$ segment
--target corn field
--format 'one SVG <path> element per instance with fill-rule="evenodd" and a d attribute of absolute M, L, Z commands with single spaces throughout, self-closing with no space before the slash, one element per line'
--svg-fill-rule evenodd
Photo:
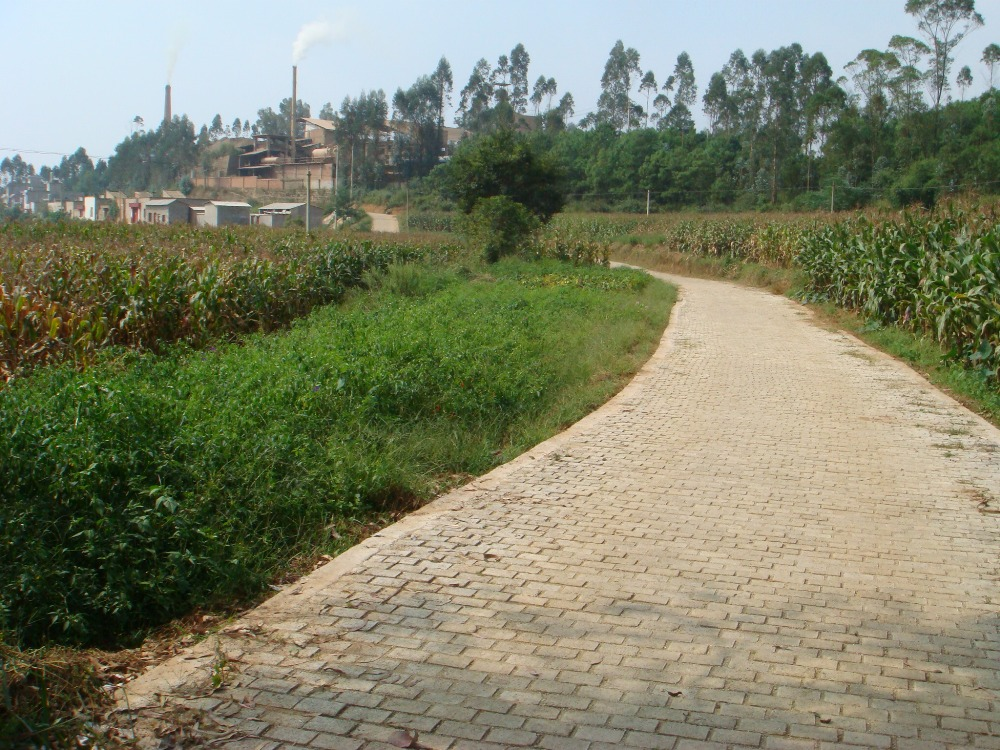
<path fill-rule="evenodd" d="M 217 338 L 274 329 L 308 313 L 312 308 L 338 299 L 346 289 L 359 283 L 365 270 L 382 269 L 395 262 L 447 257 L 460 249 L 444 243 L 361 239 L 334 240 L 293 232 L 262 232 L 254 228 L 203 229 L 105 224 L 25 222 L 0 225 L 0 381 L 6 381 L 28 366 L 70 361 L 84 367 L 103 349 L 116 346 L 157 350 L 170 343 L 184 342 L 197 347 Z"/>
<path fill-rule="evenodd" d="M 907 214 L 900 218 L 880 220 L 858 217 L 816 230 L 804 236 L 796 261 L 808 277 L 807 299 L 828 300 L 880 322 L 897 325 L 931 336 L 951 351 L 953 357 L 995 379 L 1000 369 L 1000 217 L 995 209 L 973 211 L 953 209 L 940 214 Z"/>

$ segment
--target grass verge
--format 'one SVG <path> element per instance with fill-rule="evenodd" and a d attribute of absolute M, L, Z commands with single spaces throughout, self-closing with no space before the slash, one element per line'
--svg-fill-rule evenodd
<path fill-rule="evenodd" d="M 283 334 L 250 336 L 241 343 L 199 352 L 177 350 L 163 356 L 130 354 L 79 373 L 67 367 L 44 368 L 0 391 L 0 458 L 0 572 L 4 689 L 13 719 L 0 725 L 0 744 L 67 746 L 85 727 L 84 711 L 72 709 L 73 720 L 52 713 L 45 688 L 64 674 L 48 660 L 55 650 L 21 651 L 42 643 L 121 645 L 136 641 L 156 625 L 195 608 L 253 601 L 267 586 L 311 569 L 320 556 L 334 554 L 442 491 L 490 469 L 575 421 L 620 389 L 654 350 L 669 316 L 674 291 L 641 273 L 509 260 L 494 266 L 441 269 L 401 267 L 367 277 L 369 291 L 352 293 L 342 307 L 321 309 Z M 96 678 L 90 669 L 72 678 L 80 685 Z"/>

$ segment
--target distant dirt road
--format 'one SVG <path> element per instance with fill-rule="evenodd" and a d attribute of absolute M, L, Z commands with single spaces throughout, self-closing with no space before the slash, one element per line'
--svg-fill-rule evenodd
<path fill-rule="evenodd" d="M 397 217 L 387 214 L 367 212 L 372 220 L 372 232 L 399 233 L 399 223 Z"/>

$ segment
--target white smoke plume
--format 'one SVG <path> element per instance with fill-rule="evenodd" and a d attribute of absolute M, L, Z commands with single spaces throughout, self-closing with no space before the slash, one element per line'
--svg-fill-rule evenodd
<path fill-rule="evenodd" d="M 313 21 L 302 26 L 293 44 L 292 54 L 293 64 L 298 64 L 312 47 L 333 42 L 346 40 L 348 36 L 348 24 L 346 16 L 343 16 L 335 22 L 323 21 Z"/>
<path fill-rule="evenodd" d="M 173 29 L 168 40 L 167 55 L 167 84 L 171 83 L 180 52 L 187 40 L 188 31 L 186 26 L 178 26 Z"/>

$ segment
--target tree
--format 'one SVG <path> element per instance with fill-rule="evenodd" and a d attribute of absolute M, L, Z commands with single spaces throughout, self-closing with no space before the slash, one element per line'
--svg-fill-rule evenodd
<path fill-rule="evenodd" d="M 569 121 L 575 115 L 575 104 L 574 99 L 571 93 L 567 92 L 562 97 L 556 107 L 546 112 L 545 119 L 545 129 L 548 131 L 560 131 L 565 130 Z"/>
<path fill-rule="evenodd" d="M 732 127 L 733 115 L 731 111 L 732 105 L 729 95 L 725 76 L 720 72 L 716 72 L 712 76 L 703 98 L 704 110 L 709 120 L 709 130 L 713 133 L 727 130 Z"/>
<path fill-rule="evenodd" d="M 223 122 L 220 114 L 216 114 L 212 120 L 209 129 L 209 134 L 212 141 L 218 140 L 223 136 L 224 130 Z"/>
<path fill-rule="evenodd" d="M 667 80 L 671 87 L 676 86 L 676 93 L 673 99 L 673 105 L 665 117 L 660 120 L 660 128 L 675 130 L 680 133 L 686 133 L 694 130 L 694 120 L 689 108 L 695 104 L 697 97 L 697 89 L 692 61 L 688 53 L 683 52 L 678 56 L 673 75 Z"/>
<path fill-rule="evenodd" d="M 565 197 L 561 187 L 562 173 L 551 155 L 542 153 L 532 142 L 507 128 L 463 143 L 449 163 L 442 168 L 444 191 L 469 218 L 466 224 L 470 238 L 480 246 L 489 263 L 517 251 L 540 224 L 546 222 L 564 205 Z"/>
<path fill-rule="evenodd" d="M 919 69 L 925 57 L 930 54 L 930 48 L 919 40 L 907 36 L 895 35 L 890 39 L 889 48 L 899 61 L 899 67 L 891 86 L 895 107 L 901 115 L 906 116 L 922 108 L 923 102 L 921 89 L 927 75 Z"/>
<path fill-rule="evenodd" d="M 631 99 L 632 79 L 642 74 L 639 53 L 633 48 L 626 49 L 622 41 L 618 40 L 610 52 L 601 81 L 602 92 L 598 102 L 597 121 L 611 124 L 616 131 L 629 130 L 631 126 L 631 119 L 633 112 L 633 103 Z"/>
<path fill-rule="evenodd" d="M 453 90 L 453 79 L 452 70 L 450 64 L 446 58 L 442 56 L 431 78 L 437 90 L 437 101 L 439 138 L 444 126 L 444 112 L 445 106 L 451 103 L 451 94 Z"/>
<path fill-rule="evenodd" d="M 694 105 L 697 99 L 697 88 L 692 60 L 687 52 L 683 52 L 678 56 L 672 78 L 676 84 L 676 94 L 674 98 L 674 106 L 681 104 L 689 108 Z"/>
<path fill-rule="evenodd" d="M 961 98 L 964 102 L 966 90 L 973 84 L 971 68 L 966 65 L 961 68 L 956 79 L 956 84 L 960 90 L 961 94 Z"/>
<path fill-rule="evenodd" d="M 258 110 L 258 118 L 254 126 L 258 134 L 280 136 L 289 134 L 291 110 L 292 106 L 291 97 L 287 97 L 279 103 L 278 113 L 269 107 L 265 109 Z M 299 98 L 295 106 L 297 117 L 310 117 L 310 106 Z M 297 137 L 301 137 L 303 133 L 302 126 L 297 123 L 296 131 Z"/>
<path fill-rule="evenodd" d="M 995 71 L 1000 63 L 1000 45 L 994 43 L 987 46 L 984 50 L 981 60 L 987 67 L 989 71 L 989 84 L 991 92 L 994 88 L 994 81 Z"/>
<path fill-rule="evenodd" d="M 649 127 L 650 105 L 650 95 L 658 89 L 658 85 L 654 74 L 651 70 L 646 72 L 640 83 L 639 88 L 640 93 L 645 91 L 647 98 L 647 105 L 645 109 L 645 115 L 646 117 L 645 126 Z"/>
<path fill-rule="evenodd" d="M 519 43 L 510 53 L 510 102 L 515 111 L 522 114 L 526 113 L 528 101 L 528 73 L 530 62 L 530 57 L 523 44 Z"/>
<path fill-rule="evenodd" d="M 494 97 L 494 87 L 490 65 L 485 58 L 481 58 L 475 65 L 468 82 L 460 93 L 459 114 L 459 121 L 462 126 L 474 132 L 484 129 L 490 118 L 489 113 Z"/>
<path fill-rule="evenodd" d="M 975 0 L 906 0 L 905 11 L 916 18 L 919 30 L 930 45 L 932 56 L 931 66 L 928 79 L 934 108 L 939 109 L 944 93 L 949 87 L 949 74 L 953 61 L 952 52 L 969 33 L 983 24 L 983 17 L 975 10 Z"/>
<path fill-rule="evenodd" d="M 564 204 L 565 198 L 561 189 L 561 171 L 549 154 L 542 153 L 531 141 L 508 128 L 464 142 L 444 168 L 444 182 L 446 191 L 464 213 L 470 213 L 481 199 L 504 196 L 524 206 L 542 222 L 548 221 Z"/>
<path fill-rule="evenodd" d="M 534 107 L 534 115 L 539 115 L 542 101 L 546 93 L 547 80 L 543 74 L 536 81 L 534 85 L 530 100 Z"/>
<path fill-rule="evenodd" d="M 395 162 L 403 167 L 405 176 L 425 175 L 438 163 L 440 144 L 438 123 L 439 107 L 439 85 L 429 76 L 421 76 L 407 90 L 397 89 L 392 101 L 394 126 L 396 131 Z"/>
<path fill-rule="evenodd" d="M 233 120 L 232 126 L 232 132 L 235 137 L 239 137 L 242 132 L 242 120 L 238 117 Z"/>
<path fill-rule="evenodd" d="M 339 112 L 333 115 L 336 125 L 336 137 L 338 146 L 350 146 L 349 174 L 358 177 L 366 187 L 373 183 L 380 184 L 383 174 L 379 148 L 388 116 L 388 105 L 385 92 L 380 89 L 372 92 L 362 92 L 355 100 L 349 96 L 344 98 Z"/>

